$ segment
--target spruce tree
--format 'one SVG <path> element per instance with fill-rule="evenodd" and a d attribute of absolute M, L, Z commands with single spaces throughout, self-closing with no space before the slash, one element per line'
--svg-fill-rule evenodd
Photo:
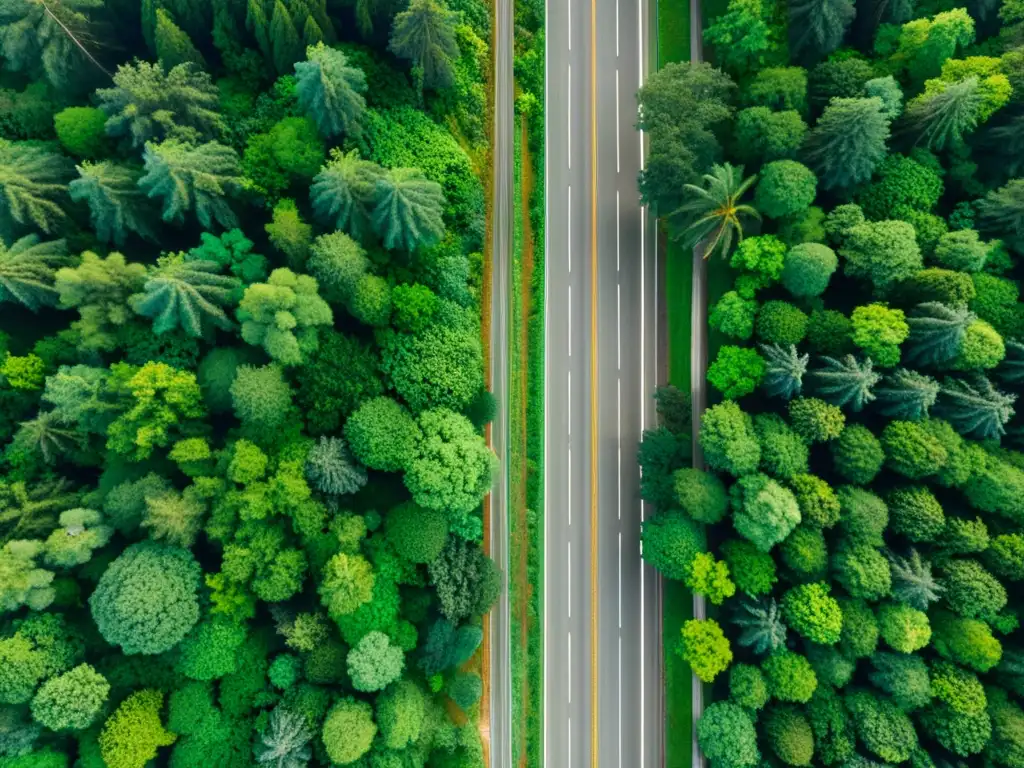
<path fill-rule="evenodd" d="M 147 143 L 143 157 L 146 174 L 137 183 L 149 197 L 163 200 L 162 217 L 164 221 L 180 223 L 187 212 L 194 211 L 203 228 L 211 228 L 215 221 L 225 228 L 237 227 L 237 220 L 225 197 L 241 186 L 241 171 L 238 157 L 234 150 L 213 141 L 197 146 L 171 139 L 159 144 Z"/>
<path fill-rule="evenodd" d="M 136 313 L 154 319 L 153 330 L 157 335 L 181 328 L 192 337 L 202 337 L 212 327 L 228 330 L 234 326 L 224 310 L 233 306 L 240 283 L 237 277 L 221 275 L 221 266 L 214 261 L 186 260 L 182 254 L 171 254 L 161 258 L 151 271 L 143 287 L 143 293 L 132 296 L 129 302 Z"/>
<path fill-rule="evenodd" d="M 436 89 L 450 87 L 455 79 L 453 66 L 460 54 L 455 35 L 457 15 L 449 10 L 446 5 L 438 0 L 412 0 L 406 10 L 396 15 L 394 19 L 389 48 L 394 54 L 411 62 L 422 71 L 423 85 Z"/>
<path fill-rule="evenodd" d="M 1024 381 L 1024 343 L 1007 339 L 1004 341 L 1006 352 L 1004 359 L 994 372 L 1004 382 L 1012 386 Z"/>
<path fill-rule="evenodd" d="M 846 31 L 856 14 L 856 9 L 852 0 L 797 0 L 789 3 L 790 50 L 795 57 L 813 60 L 823 57 L 835 50 L 842 42 Z"/>
<path fill-rule="evenodd" d="M 375 200 L 377 183 L 383 171 L 378 165 L 361 159 L 355 150 L 345 155 L 335 148 L 331 153 L 331 158 L 314 179 L 310 189 L 310 194 L 314 212 L 320 220 L 336 229 L 345 231 L 357 240 L 363 239 L 371 230 L 370 213 Z"/>
<path fill-rule="evenodd" d="M 158 59 L 165 69 L 169 70 L 180 64 L 189 63 L 193 64 L 200 69 L 206 69 L 205 59 L 192 42 L 188 34 L 178 27 L 170 14 L 163 8 L 157 8 L 155 14 L 154 45 Z"/>
<path fill-rule="evenodd" d="M 917 141 L 934 150 L 942 150 L 953 144 L 957 144 L 977 126 L 983 99 L 978 78 L 974 75 L 956 83 L 948 83 L 936 80 L 928 83 L 936 85 L 925 89 L 925 93 L 908 103 L 905 117 L 908 129 L 915 136 Z"/>
<path fill-rule="evenodd" d="M 275 71 L 282 73 L 286 72 L 302 57 L 303 45 L 300 30 L 297 26 L 283 0 L 275 0 L 270 19 L 269 33 L 272 49 L 272 59 Z"/>
<path fill-rule="evenodd" d="M 841 359 L 826 357 L 821 358 L 824 366 L 812 372 L 812 379 L 815 385 L 815 393 L 828 402 L 841 407 L 848 407 L 854 411 L 859 411 L 868 403 L 876 399 L 872 388 L 881 380 L 881 375 L 873 371 L 873 366 L 870 359 L 860 362 L 850 354 Z"/>
<path fill-rule="evenodd" d="M 905 347 L 907 363 L 922 365 L 940 365 L 952 361 L 959 353 L 967 328 L 976 320 L 976 316 L 964 307 L 949 307 L 938 302 L 928 302 L 919 305 L 910 311 L 907 321 L 910 331 Z"/>
<path fill-rule="evenodd" d="M 962 435 L 983 440 L 997 439 L 1005 433 L 1005 426 L 1015 413 L 1013 405 L 1018 396 L 998 391 L 987 378 L 977 375 L 968 380 L 946 379 L 941 388 L 936 409 L 937 414 L 945 419 Z"/>
<path fill-rule="evenodd" d="M 93 0 L 52 0 L 46 4 L 29 0 L 0 0 L 0 56 L 8 69 L 29 73 L 40 68 L 52 86 L 58 90 L 66 89 L 81 78 L 85 67 L 89 68 L 88 73 L 104 74 L 102 67 L 89 50 L 91 20 L 88 13 L 103 6 Z"/>
<path fill-rule="evenodd" d="M 900 368 L 884 378 L 884 385 L 876 390 L 877 406 L 881 413 L 894 419 L 916 421 L 926 418 L 930 409 L 935 403 L 939 390 L 939 384 L 932 378 L 912 370 Z"/>
<path fill-rule="evenodd" d="M 428 248 L 440 242 L 444 235 L 444 223 L 442 217 L 445 201 L 440 185 L 427 179 L 418 169 L 400 168 L 390 170 L 378 181 L 375 207 L 372 214 L 373 227 L 387 249 L 402 248 L 411 254 L 420 246 Z"/>
<path fill-rule="evenodd" d="M 279 75 L 288 74 L 296 62 L 300 61 L 306 48 L 322 42 L 332 44 L 337 37 L 324 0 L 248 0 L 246 14 L 246 25 L 257 41 L 257 45 L 271 69 Z"/>
<path fill-rule="evenodd" d="M 1024 251 L 1024 179 L 1015 179 L 997 190 L 990 191 L 978 205 L 980 211 L 982 224 L 986 231 L 990 231 L 1003 238 L 1019 250 Z"/>
<path fill-rule="evenodd" d="M 96 90 L 99 106 L 108 116 L 106 127 L 108 134 L 126 139 L 134 149 L 143 146 L 146 142 L 171 138 L 194 142 L 219 136 L 227 127 L 217 110 L 219 106 L 219 94 L 209 75 L 196 69 L 192 63 L 178 64 L 167 72 L 158 64 L 137 62 L 120 66 L 113 78 L 116 87 Z"/>
<path fill-rule="evenodd" d="M 892 596 L 897 600 L 921 611 L 926 611 L 932 602 L 937 602 L 942 592 L 942 587 L 932 574 L 931 563 L 923 559 L 916 550 L 911 549 L 906 558 L 887 551 L 886 555 L 890 563 L 892 587 Z"/>
<path fill-rule="evenodd" d="M 69 263 L 64 240 L 41 243 L 36 235 L 28 235 L 16 241 L 9 248 L 0 239 L 0 303 L 8 301 L 20 303 L 34 312 L 45 306 L 54 306 L 59 298 L 54 285 L 56 269 Z"/>
<path fill-rule="evenodd" d="M 885 115 L 884 106 L 879 97 L 867 98 L 833 98 L 808 136 L 804 155 L 806 163 L 818 174 L 822 189 L 846 188 L 869 180 L 875 168 L 885 156 L 887 151 L 886 143 L 890 134 L 889 122 Z"/>
<path fill-rule="evenodd" d="M 802 379 L 807 370 L 809 354 L 800 355 L 794 345 L 782 346 L 774 343 L 759 345 L 766 363 L 765 373 L 760 386 L 770 396 L 777 396 L 788 400 L 800 393 L 802 388 Z"/>
<path fill-rule="evenodd" d="M 340 135 L 359 136 L 365 101 L 361 94 L 366 90 L 366 79 L 361 69 L 349 65 L 343 52 L 319 44 L 306 48 L 307 61 L 295 64 L 296 88 L 300 107 L 316 124 L 321 134 L 328 138 Z"/>
<path fill-rule="evenodd" d="M 50 235 L 65 225 L 67 217 L 61 205 L 65 198 L 67 181 L 71 174 L 72 164 L 67 158 L 36 143 L 7 141 L 0 138 L 0 235 L 9 239 L 26 228 L 35 228 Z"/>
<path fill-rule="evenodd" d="M 151 224 L 157 213 L 152 203 L 138 186 L 138 181 L 143 176 L 141 168 L 108 161 L 93 163 L 87 161 L 76 167 L 80 177 L 69 184 L 68 191 L 72 201 L 84 201 L 89 208 L 92 227 L 101 241 L 121 246 L 125 243 L 129 232 L 133 232 L 146 239 L 155 241 L 157 237 Z"/>

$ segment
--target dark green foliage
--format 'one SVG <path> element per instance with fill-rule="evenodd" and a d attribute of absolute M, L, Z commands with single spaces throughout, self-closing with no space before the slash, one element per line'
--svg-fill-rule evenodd
<path fill-rule="evenodd" d="M 757 737 L 753 722 L 748 714 L 738 705 L 728 702 L 714 702 L 706 708 L 697 724 L 697 738 L 702 751 L 714 765 L 732 768 L 742 768 L 756 766 L 760 759 L 757 743 Z"/>
<path fill-rule="evenodd" d="M 664 511 L 643 521 L 641 532 L 644 560 L 653 566 L 666 578 L 682 580 L 688 576 L 694 557 L 706 548 L 706 540 L 703 529 L 689 517 L 677 511 Z"/>
<path fill-rule="evenodd" d="M 812 171 L 800 163 L 793 160 L 777 160 L 766 165 L 761 171 L 755 194 L 755 206 L 764 215 L 776 219 L 795 215 L 810 206 L 816 196 L 817 178 Z"/>
<path fill-rule="evenodd" d="M 804 714 L 798 708 L 790 706 L 773 706 L 768 710 L 763 723 L 763 728 L 773 752 L 785 765 L 798 766 L 809 766 L 814 752 L 814 744 L 811 726 Z"/>
<path fill-rule="evenodd" d="M 437 590 L 442 612 L 450 621 L 485 613 L 496 600 L 501 586 L 501 577 L 497 567 L 478 545 L 452 536 L 440 554 L 429 566 L 430 580 Z"/>
<path fill-rule="evenodd" d="M 973 275 L 937 268 L 928 268 L 905 280 L 899 287 L 899 296 L 909 304 L 937 302 L 951 306 L 960 306 L 970 303 L 973 308 L 976 292 L 975 283 L 971 277 L 992 277 L 987 275 Z"/>
<path fill-rule="evenodd" d="M 853 755 L 855 743 L 855 736 L 852 722 L 840 695 L 828 686 L 819 686 L 806 707 L 807 715 L 814 737 L 816 751 L 823 763 L 827 765 L 834 765 L 845 760 Z"/>
<path fill-rule="evenodd" d="M 739 644 L 750 648 L 756 654 L 770 653 L 785 647 L 787 628 L 782 619 L 779 607 L 775 600 L 771 597 L 758 600 L 744 599 L 740 602 L 735 614 L 732 618 L 732 622 L 742 629 L 738 640 Z"/>
<path fill-rule="evenodd" d="M 442 3 L 435 0 L 414 0 L 406 10 L 395 16 L 390 42 L 390 50 L 400 57 L 410 61 L 422 71 L 423 85 L 432 88 L 446 88 L 454 83 L 453 64 L 460 54 L 454 32 L 456 20 L 454 14 Z"/>
<path fill-rule="evenodd" d="M 1024 250 L 1024 179 L 1015 179 L 999 189 L 989 192 L 979 204 L 981 221 L 986 231 L 990 231 L 1001 237 L 1010 245 L 1018 251 Z"/>
<path fill-rule="evenodd" d="M 780 545 L 780 557 L 787 570 L 787 575 L 794 581 L 815 581 L 825 577 L 828 567 L 828 549 L 820 528 L 808 525 L 798 525 Z"/>
<path fill-rule="evenodd" d="M 65 242 L 61 240 L 41 243 L 36 235 L 28 235 L 15 241 L 8 247 L 0 239 L 0 302 L 17 302 L 35 312 L 45 306 L 52 306 L 57 303 L 58 293 L 54 285 L 56 269 L 69 263 Z"/>
<path fill-rule="evenodd" d="M 788 251 L 785 258 L 785 264 L 781 278 L 782 283 L 790 293 L 797 297 L 811 297 L 821 295 L 827 287 L 830 279 L 838 264 L 837 257 L 831 249 L 821 243 L 804 243 L 795 246 Z"/>
<path fill-rule="evenodd" d="M 240 169 L 237 155 L 233 150 L 214 141 L 195 146 L 172 139 L 159 144 L 147 143 L 143 157 L 145 174 L 138 181 L 139 187 L 145 191 L 148 197 L 162 200 L 162 217 L 165 222 L 181 223 L 186 213 L 193 211 L 203 227 L 211 227 L 214 221 L 227 228 L 236 226 L 236 217 L 224 198 L 235 190 L 240 182 Z"/>
<path fill-rule="evenodd" d="M 857 690 L 846 695 L 845 702 L 855 727 L 859 739 L 870 752 L 886 762 L 899 763 L 908 759 L 917 742 L 915 730 L 908 716 L 889 700 L 874 695 L 866 690 Z"/>
<path fill-rule="evenodd" d="M 11 142 L 0 138 L 0 236 L 10 241 L 26 227 L 33 227 L 48 234 L 54 233 L 66 227 L 68 219 L 61 205 L 66 197 L 66 184 L 70 176 L 71 164 L 63 155 L 52 151 L 44 144 L 23 142 Z"/>
<path fill-rule="evenodd" d="M 1007 599 L 1006 591 L 1001 584 L 978 563 L 974 560 L 954 560 L 944 566 L 941 582 L 943 589 L 943 601 L 951 610 L 967 618 L 988 618 L 994 616 L 1006 605 Z"/>
<path fill-rule="evenodd" d="M 885 454 L 880 441 L 866 428 L 860 425 L 850 425 L 841 434 L 830 446 L 836 470 L 846 479 L 854 483 L 865 485 L 871 482 L 881 469 L 885 459 Z"/>
<path fill-rule="evenodd" d="M 891 589 L 891 576 L 889 563 L 877 548 L 867 543 L 843 540 L 836 548 L 832 557 L 832 568 L 834 577 L 852 597 L 868 600 L 878 600 L 888 595 Z"/>
<path fill-rule="evenodd" d="M 794 305 L 783 301 L 769 301 L 764 304 L 758 313 L 756 325 L 758 337 L 767 343 L 783 345 L 797 344 L 805 337 L 808 319 L 806 315 Z"/>
<path fill-rule="evenodd" d="M 339 135 L 358 136 L 365 101 L 361 94 L 366 90 L 366 79 L 362 71 L 349 65 L 343 52 L 327 47 L 321 42 L 306 49 L 307 61 L 296 63 L 296 90 L 300 107 L 317 125 L 322 135 L 329 138 Z"/>
<path fill-rule="evenodd" d="M 840 526 L 847 535 L 847 540 L 862 544 L 881 546 L 883 542 L 883 533 L 889 524 L 889 511 L 884 501 L 873 493 L 862 488 L 847 485 L 837 488 L 837 495 L 840 506 Z"/>
<path fill-rule="evenodd" d="M 148 240 L 156 239 L 152 223 L 156 216 L 156 210 L 138 184 L 143 171 L 135 166 L 121 165 L 108 160 L 97 163 L 83 162 L 77 169 L 79 177 L 68 184 L 69 197 L 76 202 L 85 202 L 90 211 L 92 225 L 99 239 L 120 246 L 124 244 L 130 231 Z"/>
<path fill-rule="evenodd" d="M 887 220 L 875 222 L 865 222 L 852 227 L 846 231 L 840 253 L 846 260 L 844 270 L 850 276 L 870 280 L 877 290 L 883 292 L 891 285 L 914 275 L 922 268 L 921 254 L 915 238 L 914 226 L 902 221 Z"/>
<path fill-rule="evenodd" d="M 797 111 L 790 110 L 775 112 L 763 105 L 742 110 L 737 114 L 734 138 L 737 156 L 746 163 L 760 159 L 767 162 L 794 157 L 802 144 L 807 130 L 807 126 Z"/>
<path fill-rule="evenodd" d="M 834 98 L 809 134 L 804 153 L 805 160 L 818 176 L 823 189 L 846 188 L 868 180 L 885 153 L 890 128 L 880 98 Z"/>
<path fill-rule="evenodd" d="M 988 379 L 982 376 L 976 376 L 969 380 L 946 379 L 940 391 L 936 412 L 948 420 L 961 435 L 983 439 L 997 438 L 1005 433 L 1005 426 L 1015 412 L 1013 405 L 1016 400 L 1016 395 L 1004 393 L 996 389 Z"/>
<path fill-rule="evenodd" d="M 905 536 L 913 542 L 927 542 L 934 541 L 944 529 L 946 522 L 942 507 L 931 492 L 925 486 L 908 486 L 893 490 L 887 498 L 892 522 L 892 530 Z"/>
<path fill-rule="evenodd" d="M 770 396 L 776 396 L 788 399 L 800 393 L 804 374 L 806 373 L 809 355 L 799 355 L 795 345 L 782 346 L 777 344 L 760 344 L 765 365 L 761 388 Z"/>
<path fill-rule="evenodd" d="M 928 417 L 930 409 L 936 402 L 940 389 L 938 382 L 929 377 L 911 369 L 900 368 L 884 378 L 883 385 L 875 390 L 877 400 L 876 406 L 880 412 L 894 419 L 917 421 Z"/>
<path fill-rule="evenodd" d="M 858 196 L 858 201 L 867 217 L 872 220 L 883 220 L 898 212 L 904 207 L 921 211 L 929 211 L 933 209 L 942 195 L 944 187 L 941 175 L 934 169 L 922 164 L 913 158 L 895 154 L 886 157 L 876 171 L 877 180 Z"/>
<path fill-rule="evenodd" d="M 847 0 L 803 0 L 789 7 L 790 48 L 795 57 L 802 59 L 815 59 L 829 54 L 841 44 L 846 31 L 856 14 L 855 5 Z"/>
<path fill-rule="evenodd" d="M 751 418 L 732 401 L 727 401 L 710 408 L 703 414 L 701 424 L 701 445 L 705 454 L 705 458 L 711 468 L 727 472 L 736 476 L 740 476 L 754 471 L 760 463 L 761 453 Z"/>
<path fill-rule="evenodd" d="M 727 164 L 713 165 L 711 173 L 703 175 L 703 185 L 687 184 L 684 188 L 685 194 L 682 204 L 668 215 L 673 226 L 674 238 L 681 240 L 685 248 L 701 247 L 706 259 L 716 252 L 725 257 L 729 256 L 734 240 L 742 242 L 744 224 L 761 218 L 759 212 L 751 205 L 740 202 L 757 180 L 757 176 L 743 177 L 743 168 Z"/>
<path fill-rule="evenodd" d="M 814 310 L 809 319 L 807 329 L 807 337 L 811 348 L 819 354 L 837 357 L 852 350 L 852 323 L 849 318 L 840 312 L 833 310 Z"/>
<path fill-rule="evenodd" d="M 927 705 L 932 700 L 932 692 L 927 665 L 920 656 L 886 652 L 879 652 L 871 656 L 871 682 L 882 691 L 890 696 L 895 704 L 906 713 Z"/>
<path fill-rule="evenodd" d="M 805 474 L 808 468 L 808 448 L 804 441 L 782 418 L 772 414 L 757 415 L 754 420 L 755 433 L 761 446 L 761 470 L 782 479 L 788 479 L 796 475 Z"/>
<path fill-rule="evenodd" d="M 873 371 L 871 359 L 860 362 L 850 354 L 841 359 L 822 357 L 823 367 L 811 371 L 814 384 L 814 391 L 825 400 L 840 407 L 847 407 L 853 411 L 860 411 L 867 404 L 876 399 L 872 389 L 881 379 L 881 375 Z"/>
<path fill-rule="evenodd" d="M 752 543 L 744 539 L 729 539 L 720 548 L 723 557 L 729 568 L 730 575 L 739 589 L 749 595 L 754 596 L 768 594 L 777 580 L 775 563 L 770 554 L 760 552 Z"/>

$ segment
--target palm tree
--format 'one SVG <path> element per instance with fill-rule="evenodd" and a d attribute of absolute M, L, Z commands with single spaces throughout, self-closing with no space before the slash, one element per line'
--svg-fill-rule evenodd
<path fill-rule="evenodd" d="M 735 237 L 737 243 L 743 239 L 743 220 L 754 219 L 760 221 L 761 216 L 753 206 L 740 203 L 741 199 L 757 180 L 755 175 L 742 180 L 743 168 L 724 163 L 714 165 L 710 174 L 704 174 L 704 187 L 691 184 L 684 185 L 684 193 L 689 199 L 668 217 L 683 227 L 676 232 L 675 239 L 682 239 L 685 246 L 691 248 L 702 247 L 704 258 L 708 258 L 717 249 L 724 258 L 729 254 Z"/>

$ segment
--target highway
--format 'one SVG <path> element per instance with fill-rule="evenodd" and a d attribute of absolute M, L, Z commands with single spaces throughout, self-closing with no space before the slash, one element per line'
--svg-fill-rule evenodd
<path fill-rule="evenodd" d="M 636 130 L 636 92 L 647 72 L 651 7 L 646 0 L 550 0 L 546 9 L 545 289 L 546 293 L 545 398 L 544 687 L 544 766 L 612 766 L 630 768 L 663 765 L 659 587 L 652 571 L 640 563 L 639 526 L 647 511 L 639 500 L 636 449 L 642 430 L 654 420 L 650 396 L 657 381 L 656 251 L 652 225 L 638 201 L 637 176 L 642 164 L 642 137 Z"/>
<path fill-rule="evenodd" d="M 509 471 L 507 449 L 509 434 L 508 396 L 509 374 L 508 362 L 511 280 L 513 197 L 513 0 L 496 0 L 494 23 L 494 122 L 492 224 L 491 344 L 490 378 L 492 391 L 498 405 L 495 419 L 491 426 L 491 443 L 499 460 L 500 469 L 490 495 L 490 553 L 506 579 L 489 621 L 489 648 L 491 656 L 490 697 L 488 704 L 490 736 L 490 767 L 495 768 L 512 768 L 511 712 L 510 599 L 508 581 L 510 575 L 508 502 L 509 498 Z"/>

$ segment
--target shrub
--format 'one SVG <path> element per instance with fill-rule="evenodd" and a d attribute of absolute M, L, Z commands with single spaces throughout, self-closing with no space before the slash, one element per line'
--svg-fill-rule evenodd
<path fill-rule="evenodd" d="M 838 259 L 834 251 L 826 245 L 814 242 L 806 242 L 794 246 L 786 254 L 781 279 L 783 286 L 793 295 L 800 298 L 806 298 L 820 296 L 828 286 L 830 280 L 838 265 Z"/>
<path fill-rule="evenodd" d="M 767 343 L 776 343 L 782 345 L 797 344 L 802 341 L 807 332 L 808 318 L 806 314 L 792 304 L 783 301 L 773 300 L 765 303 L 758 313 L 756 323 L 756 331 L 759 338 Z"/>
<path fill-rule="evenodd" d="M 692 619 L 686 622 L 681 630 L 681 639 L 676 649 L 677 654 L 690 665 L 695 675 L 704 682 L 712 682 L 718 674 L 727 669 L 733 658 L 729 643 L 717 622 L 711 619 L 702 620 Z"/>
<path fill-rule="evenodd" d="M 755 194 L 755 205 L 761 213 L 771 218 L 780 218 L 793 215 L 810 206 L 815 199 L 817 188 L 817 178 L 812 170 L 802 164 L 793 160 L 777 160 L 767 164 L 761 171 Z"/>
<path fill-rule="evenodd" d="M 102 110 L 92 107 L 68 107 L 54 115 L 54 125 L 59 141 L 71 156 L 94 159 L 106 154 L 110 147 L 105 128 L 107 117 Z"/>
<path fill-rule="evenodd" d="M 842 614 L 839 604 L 830 596 L 828 586 L 822 583 L 811 583 L 796 586 L 787 591 L 782 600 L 783 614 L 789 626 L 795 631 L 812 642 L 824 645 L 831 645 L 839 642 L 842 624 Z"/>
<path fill-rule="evenodd" d="M 754 348 L 725 345 L 720 348 L 717 358 L 709 367 L 707 373 L 707 380 L 727 398 L 737 398 L 752 393 L 757 387 L 765 373 L 765 361 Z"/>

